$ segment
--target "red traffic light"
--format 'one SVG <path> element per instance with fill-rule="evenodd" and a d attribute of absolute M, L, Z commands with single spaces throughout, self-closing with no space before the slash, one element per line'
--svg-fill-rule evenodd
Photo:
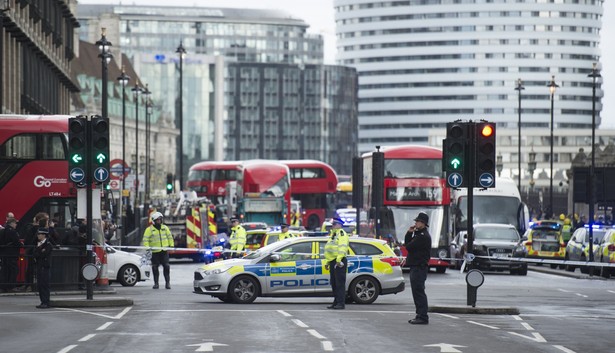
<path fill-rule="evenodd" d="M 482 129 L 481 130 L 481 135 L 484 137 L 488 137 L 492 136 L 494 131 L 493 132 L 493 127 L 490 125 L 484 125 Z"/>

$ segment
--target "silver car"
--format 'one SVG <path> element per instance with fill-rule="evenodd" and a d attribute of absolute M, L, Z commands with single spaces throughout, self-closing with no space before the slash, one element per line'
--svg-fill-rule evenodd
<path fill-rule="evenodd" d="M 252 303 L 258 296 L 269 297 L 297 297 L 333 296 L 329 282 L 330 272 L 325 269 L 324 250 L 328 237 L 300 237 L 288 239 L 268 245 L 240 259 L 231 259 L 204 265 L 194 272 L 194 293 L 210 295 L 225 302 Z M 379 295 L 394 294 L 403 291 L 405 286 L 399 259 L 385 241 L 361 237 L 351 238 L 348 258 L 347 293 L 347 301 L 362 304 L 372 304 Z"/>

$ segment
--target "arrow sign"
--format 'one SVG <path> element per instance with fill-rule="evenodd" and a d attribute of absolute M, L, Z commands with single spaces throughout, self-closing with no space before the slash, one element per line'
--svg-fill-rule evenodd
<path fill-rule="evenodd" d="M 102 167 L 100 167 L 96 169 L 94 173 L 94 178 L 99 182 L 103 182 L 107 180 L 109 176 L 109 174 L 108 170 Z"/>
<path fill-rule="evenodd" d="M 480 175 L 479 182 L 480 186 L 485 188 L 490 187 L 493 185 L 494 181 L 493 175 L 490 173 L 484 173 Z"/>
<path fill-rule="evenodd" d="M 82 161 L 83 158 L 82 157 L 80 154 L 74 154 L 71 158 L 71 159 L 73 162 L 73 163 L 77 164 Z"/>
<path fill-rule="evenodd" d="M 467 346 L 456 345 L 444 343 L 438 343 L 440 344 L 425 345 L 425 347 L 439 347 L 441 353 L 462 353 L 462 351 L 456 349 L 455 347 L 464 348 Z"/>
<path fill-rule="evenodd" d="M 452 173 L 448 176 L 447 180 L 448 184 L 452 187 L 459 187 L 463 182 L 463 176 L 459 173 Z"/>
<path fill-rule="evenodd" d="M 450 162 L 454 169 L 458 169 L 461 163 L 461 161 L 457 158 L 455 158 Z"/>
<path fill-rule="evenodd" d="M 199 347 L 194 351 L 199 352 L 212 352 L 214 346 L 229 346 L 226 344 L 224 344 L 212 342 L 205 342 L 203 343 L 188 345 L 185 346 L 192 347 Z"/>
<path fill-rule="evenodd" d="M 99 164 L 101 164 L 105 161 L 107 157 L 103 153 L 99 153 L 96 157 L 96 161 L 97 160 Z"/>
<path fill-rule="evenodd" d="M 70 179 L 74 182 L 78 183 L 84 180 L 85 174 L 82 168 L 72 168 L 70 172 Z"/>

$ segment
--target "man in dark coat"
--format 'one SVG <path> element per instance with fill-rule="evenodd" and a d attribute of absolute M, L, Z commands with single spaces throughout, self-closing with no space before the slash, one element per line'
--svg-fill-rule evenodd
<path fill-rule="evenodd" d="M 411 324 L 418 325 L 425 325 L 429 323 L 428 310 L 428 302 L 425 290 L 425 283 L 429 269 L 428 264 L 431 254 L 431 237 L 427 229 L 429 220 L 429 216 L 421 211 L 415 219 L 415 225 L 409 228 L 406 234 L 404 243 L 408 253 L 407 260 L 410 270 L 410 282 L 416 313 L 416 317 L 408 322 Z"/>
<path fill-rule="evenodd" d="M 36 269 L 37 285 L 41 304 L 35 307 L 41 309 L 45 309 L 50 308 L 50 281 L 51 255 L 53 248 L 53 246 L 47 237 L 49 232 L 47 228 L 40 228 L 37 232 L 37 237 L 38 241 L 36 246 L 34 249 L 34 259 L 36 263 Z"/>
<path fill-rule="evenodd" d="M 6 229 L 5 227 L 0 238 L 0 249 L 2 261 L 2 268 L 0 277 L 2 282 L 2 290 L 8 291 L 14 289 L 16 285 L 18 272 L 18 260 L 20 249 L 23 246 L 19 239 L 19 236 L 16 230 L 17 222 L 16 218 L 8 218 L 6 224 Z"/>

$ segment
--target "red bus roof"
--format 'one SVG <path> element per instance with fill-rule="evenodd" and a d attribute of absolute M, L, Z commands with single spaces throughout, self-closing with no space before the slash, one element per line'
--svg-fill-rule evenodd
<path fill-rule="evenodd" d="M 400 145 L 398 146 L 384 146 L 379 150 L 384 153 L 385 159 L 442 159 L 442 149 L 423 145 Z M 370 157 L 373 152 L 370 152 L 363 154 L 362 158 Z"/>
<path fill-rule="evenodd" d="M 0 124 L 2 125 L 2 129 L 0 129 L 0 144 L 16 134 L 29 133 L 68 133 L 68 115 L 54 115 L 50 116 L 30 115 L 0 115 Z"/>
<path fill-rule="evenodd" d="M 286 165 L 291 169 L 290 176 L 292 181 L 291 188 L 293 194 L 300 194 L 321 193 L 325 192 L 330 193 L 334 193 L 338 182 L 337 174 L 331 166 L 321 161 L 315 160 L 282 160 L 280 162 Z M 309 169 L 307 168 L 321 169 L 324 173 L 324 177 L 320 178 L 306 177 L 307 176 L 298 177 L 293 173 L 292 169 Z M 314 182 L 318 180 L 323 182 Z"/>
<path fill-rule="evenodd" d="M 195 164 L 190 167 L 190 170 L 206 170 L 223 169 L 228 170 L 235 169 L 243 162 L 235 161 L 204 161 Z"/>

